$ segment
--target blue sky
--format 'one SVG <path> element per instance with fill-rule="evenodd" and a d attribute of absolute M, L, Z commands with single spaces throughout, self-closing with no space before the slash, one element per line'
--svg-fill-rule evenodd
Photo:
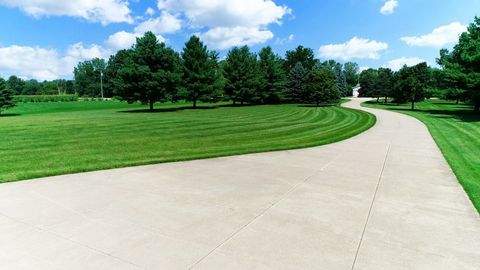
<path fill-rule="evenodd" d="M 357 62 L 362 67 L 375 67 L 386 66 L 396 69 L 404 64 L 412 65 L 424 60 L 433 65 L 441 47 L 451 48 L 458 36 L 480 11 L 480 0 L 235 0 L 102 0 L 94 1 L 72 0 L 67 1 L 47 0 L 0 0 L 0 76 L 7 77 L 13 74 L 26 78 L 44 79 L 71 78 L 73 66 L 80 61 L 95 57 L 107 57 L 118 50 L 130 46 L 136 38 L 145 31 L 152 31 L 178 51 L 191 34 L 197 34 L 213 49 L 219 50 L 222 56 L 233 46 L 248 44 L 255 50 L 270 44 L 280 55 L 300 44 L 312 48 L 320 59 L 335 59 L 342 62 L 351 61 Z"/>

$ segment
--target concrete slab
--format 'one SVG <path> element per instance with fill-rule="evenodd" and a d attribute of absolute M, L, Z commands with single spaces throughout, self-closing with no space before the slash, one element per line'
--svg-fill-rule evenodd
<path fill-rule="evenodd" d="M 54 177 L 0 185 L 0 269 L 214 269 L 480 269 L 480 219 L 424 125 L 415 119 L 392 112 L 360 108 L 361 99 L 355 99 L 344 106 L 370 111 L 378 117 L 377 125 L 363 134 L 339 143 L 313 148 L 119 169 Z"/>

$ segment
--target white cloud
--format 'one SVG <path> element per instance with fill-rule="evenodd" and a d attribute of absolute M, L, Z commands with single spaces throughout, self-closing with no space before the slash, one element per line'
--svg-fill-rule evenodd
<path fill-rule="evenodd" d="M 385 15 L 389 15 L 393 14 L 395 10 L 398 6 L 399 4 L 398 0 L 389 0 L 385 2 L 385 3 L 380 10 L 381 13 Z"/>
<path fill-rule="evenodd" d="M 181 29 L 182 25 L 181 20 L 167 12 L 162 12 L 159 18 L 152 18 L 145 21 L 136 26 L 134 30 L 135 33 L 142 34 L 148 31 L 150 31 L 158 35 L 174 33 Z"/>
<path fill-rule="evenodd" d="M 380 58 L 380 53 L 388 48 L 388 44 L 383 42 L 355 37 L 350 40 L 342 44 L 335 44 L 325 45 L 320 47 L 319 52 L 320 57 L 328 59 L 340 59 L 345 61 L 353 59 L 371 59 L 376 60 Z"/>
<path fill-rule="evenodd" d="M 254 27 L 236 27 L 230 28 L 219 27 L 208 30 L 207 32 L 198 34 L 202 40 L 204 40 L 206 44 L 213 47 L 217 49 L 227 49 L 234 46 L 247 45 L 251 46 L 263 43 L 273 38 L 273 33 L 268 30 L 260 30 Z"/>
<path fill-rule="evenodd" d="M 152 8 L 150 7 L 149 6 L 145 12 L 146 15 L 153 16 L 155 14 L 155 10 Z"/>
<path fill-rule="evenodd" d="M 45 16 L 68 16 L 82 18 L 88 21 L 95 22 L 99 22 L 105 25 L 111 23 L 116 23 L 125 22 L 129 23 L 133 22 L 131 15 L 131 11 L 126 0 L 70 0 L 66 1 L 50 0 L 0 0 L 0 5 L 14 8 L 18 8 L 22 10 L 26 13 L 37 18 Z"/>
<path fill-rule="evenodd" d="M 385 67 L 389 68 L 394 71 L 397 71 L 401 69 L 404 65 L 409 66 L 413 66 L 415 65 L 423 62 L 427 62 L 426 60 L 416 57 L 403 57 L 389 61 Z"/>
<path fill-rule="evenodd" d="M 140 35 L 133 33 L 122 31 L 121 31 L 114 34 L 110 35 L 108 39 L 106 41 L 107 46 L 111 48 L 116 50 L 127 49 L 134 45 L 136 41 L 136 38 L 140 36 Z"/>
<path fill-rule="evenodd" d="M 72 77 L 72 73 L 74 68 L 80 61 L 89 60 L 96 57 L 101 58 L 107 58 L 111 52 L 98 45 L 93 45 L 86 47 L 80 42 L 69 47 L 65 54 L 62 56 L 54 49 L 12 45 L 12 46 L 0 48 L 0 72 L 4 74 L 15 75 L 24 78 L 42 80 L 51 80 L 61 78 L 68 78 Z"/>
<path fill-rule="evenodd" d="M 296 37 L 292 34 L 289 35 L 289 36 L 285 38 L 281 38 L 279 37 L 275 40 L 275 44 L 278 45 L 283 45 L 287 43 L 292 42 L 295 38 Z"/>
<path fill-rule="evenodd" d="M 228 1 L 220 0 L 158 0 L 158 9 L 174 14 L 178 14 L 185 18 L 186 24 L 191 28 L 207 28 L 206 31 L 200 34 L 206 41 L 211 46 L 217 49 L 226 49 L 233 46 L 242 45 L 250 45 L 259 44 L 265 42 L 273 37 L 273 33 L 266 27 L 272 23 L 281 24 L 281 19 L 287 14 L 291 14 L 291 9 L 285 6 L 278 5 L 272 0 L 232 0 Z"/>
<path fill-rule="evenodd" d="M 465 32 L 468 27 L 458 22 L 454 22 L 450 24 L 438 27 L 428 34 L 420 36 L 413 36 L 403 37 L 400 39 L 410 46 L 431 47 L 439 48 L 444 46 L 448 44 L 455 43 L 458 39 L 461 33 Z"/>

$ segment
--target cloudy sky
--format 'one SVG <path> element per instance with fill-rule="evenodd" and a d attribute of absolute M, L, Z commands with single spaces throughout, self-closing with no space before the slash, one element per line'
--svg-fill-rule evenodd
<path fill-rule="evenodd" d="M 80 61 L 96 57 L 106 58 L 117 50 L 130 47 L 138 36 L 147 31 L 152 31 L 161 39 L 177 50 L 181 50 L 186 39 L 193 34 L 199 35 L 210 48 L 218 50 L 223 55 L 233 46 L 246 44 L 257 50 L 263 46 L 270 45 L 280 54 L 301 44 L 313 48 L 320 59 L 335 59 L 342 62 L 355 61 L 363 67 L 376 67 L 385 66 L 397 69 L 404 64 L 415 64 L 424 60 L 433 65 L 441 47 L 451 48 L 459 35 L 480 11 L 480 0 L 157 0 L 0 0 L 0 76 L 5 77 L 15 74 L 24 78 L 46 79 L 71 78 L 73 67 Z"/>

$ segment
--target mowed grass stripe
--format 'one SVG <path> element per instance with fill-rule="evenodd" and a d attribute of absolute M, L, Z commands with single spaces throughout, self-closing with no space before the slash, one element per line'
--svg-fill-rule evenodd
<path fill-rule="evenodd" d="M 39 177 L 129 166 L 248 153 L 308 147 L 338 141 L 355 135 L 371 127 L 375 122 L 374 116 L 367 113 L 341 108 L 337 106 L 315 108 L 290 105 L 230 107 L 226 106 L 197 110 L 184 109 L 185 104 L 166 104 L 158 107 L 173 110 L 153 113 L 143 112 L 144 107 L 114 102 L 78 102 L 74 103 L 53 103 L 23 104 L 8 112 L 20 115 L 9 117 L 0 117 L 3 138 L 0 142 L 0 183 Z M 179 110 L 174 110 L 175 106 L 180 106 Z"/>

